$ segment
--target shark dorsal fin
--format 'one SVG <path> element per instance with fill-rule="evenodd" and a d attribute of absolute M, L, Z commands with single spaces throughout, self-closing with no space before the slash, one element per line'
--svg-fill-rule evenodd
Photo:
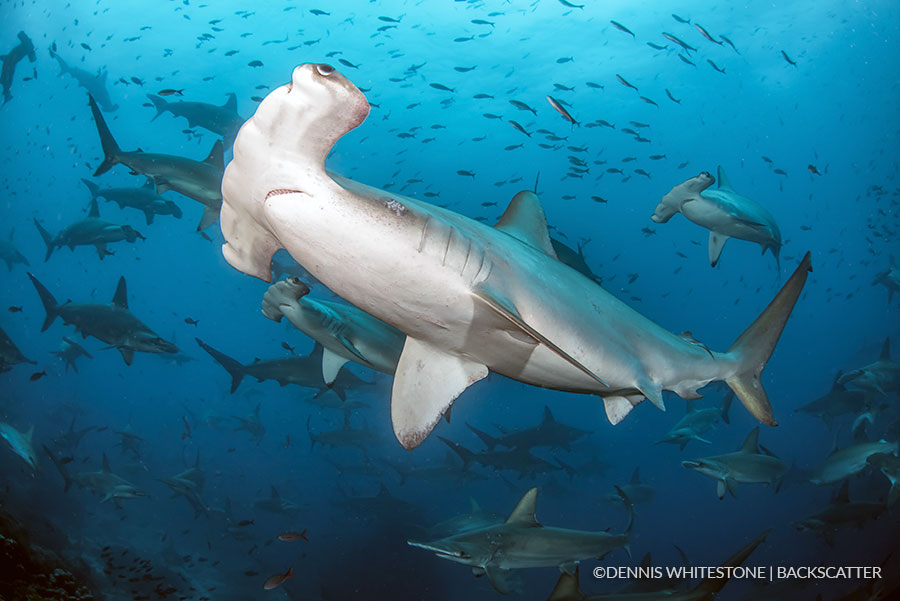
<path fill-rule="evenodd" d="M 102 471 L 105 473 L 111 473 L 111 470 L 108 458 L 104 452 L 102 455 Z"/>
<path fill-rule="evenodd" d="M 32 441 L 33 437 L 34 429 L 34 425 L 32 424 L 28 430 L 24 435 L 25 438 L 30 442 Z"/>
<path fill-rule="evenodd" d="M 203 162 L 214 166 L 220 169 L 224 170 L 224 148 L 222 140 L 217 140 L 209 154 Z"/>
<path fill-rule="evenodd" d="M 545 213 L 538 198 L 532 191 L 520 191 L 512 200 L 494 228 L 504 232 L 541 251 L 553 258 L 558 258 L 550 240 Z"/>
<path fill-rule="evenodd" d="M 641 482 L 640 478 L 639 467 L 636 467 L 633 472 L 630 482 L 632 484 L 640 484 Z"/>
<path fill-rule="evenodd" d="M 889 337 L 885 339 L 883 344 L 880 356 L 881 361 L 890 361 L 890 339 Z"/>
<path fill-rule="evenodd" d="M 758 454 L 759 452 L 758 442 L 759 436 L 759 425 L 748 434 L 748 435 L 741 447 L 739 452 L 754 454 Z"/>
<path fill-rule="evenodd" d="M 473 514 L 481 513 L 482 509 L 477 501 L 474 497 L 470 497 L 470 509 Z"/>
<path fill-rule="evenodd" d="M 271 487 L 271 499 L 276 500 L 280 500 L 280 496 L 277 490 L 273 484 Z"/>
<path fill-rule="evenodd" d="M 722 190 L 731 191 L 733 192 L 733 188 L 727 175 L 723 167 L 720 164 L 718 167 L 718 189 Z"/>
<path fill-rule="evenodd" d="M 378 495 L 380 497 L 391 497 L 390 493 L 386 487 L 385 483 L 381 483 Z"/>
<path fill-rule="evenodd" d="M 846 479 L 843 484 L 839 490 L 835 495 L 832 501 L 833 504 L 849 504 L 849 479 Z"/>
<path fill-rule="evenodd" d="M 641 562 L 640 567 L 644 568 L 648 568 L 652 566 L 652 562 L 651 553 L 647 552 L 643 557 Z"/>
<path fill-rule="evenodd" d="M 556 421 L 549 407 L 545 405 L 542 421 L 543 424 L 552 423 Z"/>
<path fill-rule="evenodd" d="M 127 294 L 126 281 L 123 275 L 121 276 L 112 300 L 112 303 L 116 306 L 123 309 L 128 309 Z"/>
<path fill-rule="evenodd" d="M 96 197 L 91 199 L 89 214 L 89 218 L 99 218 L 100 215 L 98 203 Z"/>
<path fill-rule="evenodd" d="M 228 100 L 222 105 L 224 109 L 229 110 L 237 114 L 237 101 L 235 93 L 228 93 Z"/>
<path fill-rule="evenodd" d="M 540 526 L 535 517 L 536 503 L 538 489 L 535 487 L 526 492 L 514 509 L 505 523 L 534 527 Z"/>

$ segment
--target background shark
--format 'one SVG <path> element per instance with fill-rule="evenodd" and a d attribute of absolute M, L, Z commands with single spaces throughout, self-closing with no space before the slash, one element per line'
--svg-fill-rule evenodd
<path fill-rule="evenodd" d="M 95 74 L 77 67 L 71 66 L 57 53 L 50 49 L 50 55 L 58 62 L 60 70 L 59 75 L 60 77 L 67 74 L 71 76 L 77 81 L 78 85 L 85 89 L 90 95 L 105 112 L 112 112 L 117 110 L 119 106 L 113 103 L 110 97 L 107 85 L 108 72 L 104 69 L 100 70 Z"/>
<path fill-rule="evenodd" d="M 11 272 L 15 264 L 22 264 L 29 267 L 29 263 L 27 259 L 13 244 L 14 230 L 10 230 L 9 239 L 0 239 L 0 259 L 6 263 L 9 272 Z"/>
<path fill-rule="evenodd" d="M 6 372 L 11 370 L 13 366 L 23 363 L 36 364 L 36 362 L 25 357 L 16 345 L 4 330 L 0 327 L 0 373 Z"/>
<path fill-rule="evenodd" d="M 93 199 L 104 198 L 108 201 L 114 201 L 121 208 L 131 207 L 144 213 L 147 225 L 151 225 L 156 215 L 171 215 L 179 220 L 182 216 L 182 212 L 179 206 L 172 201 L 161 197 L 155 191 L 155 186 L 152 180 L 148 179 L 144 186 L 137 188 L 113 188 L 103 189 L 89 180 L 81 179 L 90 192 Z"/>
<path fill-rule="evenodd" d="M 98 204 L 96 198 L 92 198 L 88 218 L 80 220 L 63 229 L 54 238 L 35 218 L 34 222 L 47 248 L 45 262 L 49 260 L 56 248 L 67 247 L 73 251 L 76 246 L 94 246 L 101 261 L 106 256 L 114 254 L 106 248 L 107 244 L 122 241 L 133 243 L 139 238 L 145 240 L 144 236 L 130 226 L 113 224 L 100 219 Z"/>
<path fill-rule="evenodd" d="M 2 87 L 2 93 L 5 105 L 12 98 L 11 91 L 12 82 L 15 72 L 16 67 L 21 60 L 27 57 L 32 64 L 36 61 L 35 48 L 30 38 L 23 31 L 19 31 L 17 35 L 19 42 L 6 55 L 0 55 L 0 61 L 2 61 L 2 65 L 0 65 L 0 87 Z"/>
<path fill-rule="evenodd" d="M 759 426 L 751 431 L 738 451 L 733 453 L 682 462 L 683 467 L 695 470 L 702 474 L 717 480 L 717 494 L 720 499 L 724 498 L 726 490 L 733 496 L 737 497 L 736 488 L 737 483 L 762 483 L 768 485 L 778 485 L 789 469 L 782 460 L 770 453 L 761 451 L 758 443 L 759 435 Z"/>
<path fill-rule="evenodd" d="M 225 148 L 230 148 L 233 144 L 238 131 L 245 120 L 237 114 L 237 97 L 232 92 L 225 103 L 220 106 L 201 102 L 181 101 L 170 102 L 159 96 L 152 94 L 147 94 L 157 111 L 152 121 L 165 112 L 170 112 L 173 116 L 186 118 L 190 128 L 201 127 L 223 137 Z"/>
<path fill-rule="evenodd" d="M 0 422 L 0 437 L 6 441 L 14 453 L 20 457 L 33 470 L 38 469 L 38 461 L 32 444 L 34 429 L 33 424 L 26 432 L 21 432 L 8 423 Z"/>

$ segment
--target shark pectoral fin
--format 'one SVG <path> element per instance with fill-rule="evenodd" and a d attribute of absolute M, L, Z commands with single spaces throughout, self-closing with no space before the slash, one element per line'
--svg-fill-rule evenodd
<path fill-rule="evenodd" d="M 726 484 L 725 480 L 718 480 L 717 483 L 717 495 L 720 500 L 724 499 L 726 492 Z"/>
<path fill-rule="evenodd" d="M 737 491 L 737 481 L 731 478 L 725 478 L 724 483 L 728 493 L 731 494 L 734 498 L 738 498 Z"/>
<path fill-rule="evenodd" d="M 723 248 L 729 237 L 710 230 L 709 243 L 709 260 L 712 267 L 716 266 L 719 260 Z"/>
<path fill-rule="evenodd" d="M 643 400 L 644 395 L 634 395 L 629 397 L 621 396 L 608 396 L 603 398 L 604 406 L 608 420 L 613 426 L 621 422 L 635 406 Z"/>
<path fill-rule="evenodd" d="M 126 365 L 130 366 L 132 364 L 134 356 L 134 352 L 131 348 L 123 347 L 118 347 L 118 349 L 121 354 L 124 361 Z"/>
<path fill-rule="evenodd" d="M 204 211 L 200 221 L 197 227 L 197 231 L 201 231 L 206 229 L 215 223 L 219 217 L 219 210 L 204 205 Z"/>
<path fill-rule="evenodd" d="M 558 566 L 561 572 L 570 575 L 574 575 L 577 569 L 578 562 L 572 561 L 561 564 Z"/>
<path fill-rule="evenodd" d="M 334 381 L 343 365 L 349 360 L 335 353 L 329 349 L 325 347 L 322 357 L 322 374 L 326 384 L 331 385 Z"/>
<path fill-rule="evenodd" d="M 391 414 L 394 431 L 397 438 L 406 449 L 413 449 L 422 442 L 440 419 L 441 415 L 449 409 L 454 399 L 469 386 L 487 376 L 488 368 L 484 365 L 438 349 L 426 342 L 407 336 L 397 367 L 392 390 Z"/>
<path fill-rule="evenodd" d="M 505 595 L 511 593 L 511 588 L 507 579 L 510 571 L 489 563 L 483 568 L 494 589 L 498 592 Z"/>
<path fill-rule="evenodd" d="M 490 308 L 510 322 L 537 342 L 544 345 L 562 358 L 605 387 L 608 385 L 598 376 L 576 359 L 525 322 L 511 301 L 498 291 L 483 283 L 475 287 L 473 294 L 487 304 Z"/>

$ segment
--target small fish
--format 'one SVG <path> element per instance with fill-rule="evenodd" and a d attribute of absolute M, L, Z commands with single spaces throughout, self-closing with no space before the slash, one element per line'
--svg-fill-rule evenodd
<path fill-rule="evenodd" d="M 734 44 L 729 38 L 724 35 L 719 34 L 719 38 L 721 39 L 733 48 L 733 49 L 736 53 L 740 54 L 738 50 L 736 48 Z"/>
<path fill-rule="evenodd" d="M 466 176 L 471 177 L 474 179 L 476 175 L 475 173 L 467 170 L 458 170 L 456 173 L 461 176 Z"/>
<path fill-rule="evenodd" d="M 22 312 L 23 310 L 23 306 L 11 306 L 7 309 L 9 313 L 15 313 Z"/>
<path fill-rule="evenodd" d="M 486 118 L 491 119 L 501 119 L 504 118 L 500 115 L 498 115 L 490 113 L 485 113 L 482 115 Z"/>
<path fill-rule="evenodd" d="M 286 437 L 285 441 L 284 448 L 290 448 L 291 441 L 289 433 Z"/>
<path fill-rule="evenodd" d="M 598 83 L 588 81 L 586 84 L 589 87 L 596 89 L 605 89 L 603 85 L 597 84 Z"/>
<path fill-rule="evenodd" d="M 638 91 L 637 87 L 631 84 L 620 75 L 616 74 L 616 77 L 619 82 L 626 87 L 633 89 L 636 91 Z"/>
<path fill-rule="evenodd" d="M 562 64 L 575 61 L 573 57 L 563 57 L 556 60 L 557 64 Z"/>
<path fill-rule="evenodd" d="M 263 62 L 259 60 L 254 60 L 250 62 L 249 61 L 248 66 L 253 67 L 261 67 L 263 66 Z"/>
<path fill-rule="evenodd" d="M 195 327 L 197 326 L 199 322 L 192 318 L 188 317 L 184 319 L 184 322 L 189 325 L 194 325 Z"/>
<path fill-rule="evenodd" d="M 691 46 L 672 34 L 665 32 L 661 33 L 665 38 L 674 43 L 680 46 L 687 51 L 694 51 L 698 50 L 695 47 Z"/>
<path fill-rule="evenodd" d="M 816 175 L 821 175 L 821 174 L 818 170 L 815 165 L 811 164 L 809 164 L 807 168 L 810 173 Z"/>
<path fill-rule="evenodd" d="M 722 42 L 714 39 L 711 36 L 700 24 L 694 23 L 695 28 L 709 41 L 714 43 L 718 45 L 722 45 Z"/>
<path fill-rule="evenodd" d="M 649 156 L 649 159 L 652 160 L 660 160 L 666 158 L 666 155 L 664 154 L 660 155 L 653 155 Z"/>
<path fill-rule="evenodd" d="M 402 18 L 402 16 L 399 18 L 395 18 L 384 16 L 380 16 L 379 15 L 378 20 L 385 22 L 392 23 L 400 23 Z"/>
<path fill-rule="evenodd" d="M 237 523 L 237 526 L 241 527 L 245 527 L 254 524 L 254 520 L 242 520 Z"/>
<path fill-rule="evenodd" d="M 36 372 L 31 375 L 29 379 L 31 382 L 35 382 L 46 376 L 47 376 L 47 374 L 46 370 L 40 372 Z"/>
<path fill-rule="evenodd" d="M 264 99 L 263 97 L 259 96 L 253 96 L 252 95 L 251 100 L 258 103 L 263 101 Z"/>
<path fill-rule="evenodd" d="M 558 0 L 561 4 L 567 7 L 572 8 L 576 8 L 583 9 L 585 5 L 580 5 L 574 4 L 565 0 Z"/>
<path fill-rule="evenodd" d="M 565 85 L 557 83 L 554 83 L 554 88 L 561 91 L 574 91 L 574 87 L 565 86 Z"/>
<path fill-rule="evenodd" d="M 608 203 L 607 199 L 605 199 L 599 196 L 591 196 L 591 199 L 595 202 L 599 203 L 606 204 Z"/>
<path fill-rule="evenodd" d="M 726 74 L 725 69 L 723 68 L 718 67 L 711 59 L 707 59 L 707 62 L 717 71 L 723 74 Z"/>
<path fill-rule="evenodd" d="M 455 89 L 451 88 L 439 83 L 431 83 L 430 86 L 431 87 L 438 90 L 450 92 L 455 92 Z"/>
<path fill-rule="evenodd" d="M 666 45 L 659 45 L 651 42 L 647 42 L 647 45 L 656 50 L 664 50 L 668 48 L 668 46 Z"/>
<path fill-rule="evenodd" d="M 474 99 L 492 99 L 495 97 L 494 96 L 482 93 L 480 93 L 473 96 Z"/>
<path fill-rule="evenodd" d="M 683 62 L 689 65 L 697 67 L 695 66 L 697 65 L 682 54 L 679 53 L 678 56 Z"/>
<path fill-rule="evenodd" d="M 159 91 L 158 94 L 160 96 L 183 96 L 183 89 L 165 89 Z"/>
<path fill-rule="evenodd" d="M 230 50 L 225 53 L 225 56 L 233 56 L 233 55 L 238 53 L 240 51 L 238 50 Z"/>
<path fill-rule="evenodd" d="M 478 66 L 473 66 L 471 67 L 454 67 L 455 71 L 463 73 L 468 72 L 473 70 Z"/>
<path fill-rule="evenodd" d="M 536 110 L 525 103 L 517 100 L 510 100 L 509 103 L 515 107 L 520 110 L 524 110 L 529 111 L 536 115 Z"/>
<path fill-rule="evenodd" d="M 81 47 L 89 51 L 93 50 L 92 49 L 87 43 L 80 43 Z"/>
<path fill-rule="evenodd" d="M 690 19 L 685 19 L 676 14 L 673 13 L 671 16 L 678 22 L 684 24 L 690 24 Z"/>
<path fill-rule="evenodd" d="M 343 58 L 339 58 L 338 61 L 339 62 L 345 66 L 349 67 L 347 68 L 352 68 L 356 69 L 360 68 L 358 64 L 354 64 L 347 60 Z"/>
<path fill-rule="evenodd" d="M 672 94 L 668 89 L 664 89 L 669 99 L 674 102 L 680 104 L 681 100 L 675 98 Z"/>
<path fill-rule="evenodd" d="M 474 24 L 483 25 L 488 25 L 492 27 L 496 24 L 494 23 L 486 20 L 480 19 L 474 19 L 470 21 L 470 22 Z"/>
<path fill-rule="evenodd" d="M 185 432 L 182 433 L 181 440 L 184 440 L 191 437 L 191 430 L 190 426 L 188 422 L 184 416 L 182 416 L 183 424 L 185 428 Z"/>
<path fill-rule="evenodd" d="M 634 170 L 634 172 L 640 175 L 642 175 L 648 178 L 649 179 L 651 178 L 650 174 L 644 170 L 639 168 Z"/>
<path fill-rule="evenodd" d="M 531 134 L 525 130 L 525 129 L 522 125 L 517 122 L 513 120 L 509 120 L 509 123 L 517 130 L 523 133 L 530 138 Z"/>
<path fill-rule="evenodd" d="M 505 151 L 509 151 L 523 147 L 523 143 L 518 143 L 520 144 L 513 145 L 509 145 L 504 148 Z"/>
<path fill-rule="evenodd" d="M 276 588 L 285 582 L 286 580 L 295 576 L 295 575 L 290 567 L 287 572 L 283 574 L 276 574 L 268 578 L 265 582 L 263 586 L 264 590 L 271 590 Z"/>
<path fill-rule="evenodd" d="M 657 103 L 651 99 L 644 96 L 640 96 L 640 99 L 644 102 L 658 107 Z"/>
<path fill-rule="evenodd" d="M 473 36 L 465 37 L 458 37 L 454 39 L 454 42 L 464 42 L 474 40 L 474 34 Z"/>
<path fill-rule="evenodd" d="M 331 13 L 318 9 L 310 9 L 309 12 L 314 15 L 317 16 L 330 16 Z"/>
<path fill-rule="evenodd" d="M 787 173 L 783 170 L 779 168 L 775 168 L 777 169 L 774 169 L 774 173 L 779 174 L 777 175 L 787 176 Z"/>
<path fill-rule="evenodd" d="M 620 23 L 610 19 L 610 23 L 618 30 L 631 35 L 635 39 L 635 34 L 629 29 Z"/>
<path fill-rule="evenodd" d="M 783 49 L 782 51 L 781 49 L 781 53 L 784 59 L 791 65 L 796 67 L 797 63 L 790 58 Z"/>
<path fill-rule="evenodd" d="M 307 533 L 307 529 L 305 529 L 301 532 L 287 531 L 282 533 L 278 536 L 278 540 L 282 541 L 289 542 L 301 539 L 308 542 Z"/>
<path fill-rule="evenodd" d="M 761 156 L 761 157 L 763 161 L 764 161 L 769 164 L 773 164 L 773 160 L 770 158 L 764 155 Z"/>
<path fill-rule="evenodd" d="M 283 341 L 281 344 L 282 348 L 294 354 L 295 350 L 295 347 L 290 346 L 288 343 Z"/>
<path fill-rule="evenodd" d="M 144 81 L 137 77 L 131 76 L 130 80 L 137 85 L 142 86 L 144 85 Z"/>
<path fill-rule="evenodd" d="M 552 97 L 548 95 L 547 99 L 551 106 L 565 119 L 574 125 L 580 125 L 558 101 Z"/>

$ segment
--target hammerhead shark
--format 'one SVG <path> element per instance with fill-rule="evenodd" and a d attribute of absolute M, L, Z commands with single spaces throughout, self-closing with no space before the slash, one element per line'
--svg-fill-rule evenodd
<path fill-rule="evenodd" d="M 420 444 L 460 394 L 492 370 L 519 381 L 551 389 L 603 396 L 608 420 L 618 424 L 644 397 L 663 409 L 662 390 L 670 390 L 685 398 L 699 398 L 698 389 L 713 381 L 725 381 L 754 416 L 768 426 L 776 423 L 760 377 L 812 268 L 808 253 L 773 301 L 726 352 L 714 352 L 690 337 L 673 334 L 629 307 L 582 274 L 558 260 L 549 238 L 545 215 L 537 196 L 529 191 L 518 192 L 494 228 L 447 209 L 360 184 L 325 170 L 324 159 L 339 138 L 362 123 L 371 108 L 360 90 L 328 64 L 305 64 L 294 69 L 291 82 L 272 91 L 242 128 L 235 143 L 235 157 L 224 174 L 221 221 L 226 261 L 239 270 L 270 282 L 272 254 L 283 247 L 317 279 L 341 297 L 407 335 L 393 382 L 391 412 L 395 435 L 407 450 Z"/>

